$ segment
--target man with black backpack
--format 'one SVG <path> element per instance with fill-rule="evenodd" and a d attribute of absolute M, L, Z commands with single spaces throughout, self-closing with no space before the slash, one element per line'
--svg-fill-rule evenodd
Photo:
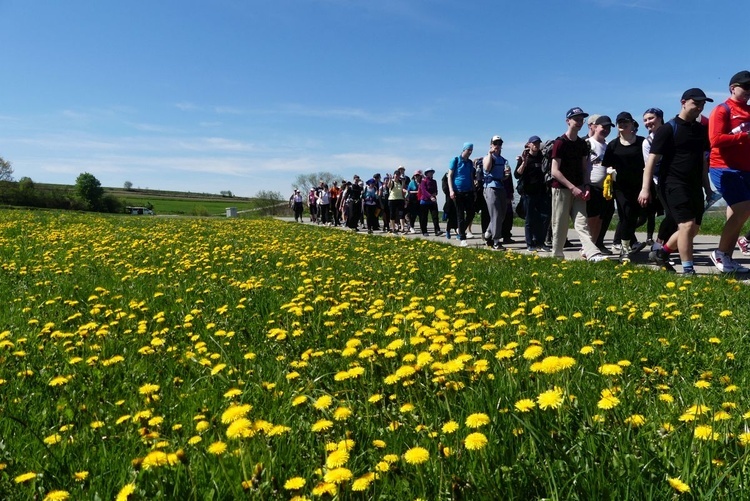
<path fill-rule="evenodd" d="M 527 250 L 531 252 L 541 250 L 549 252 L 551 248 L 544 245 L 545 238 L 549 224 L 551 207 L 551 200 L 542 169 L 541 137 L 531 135 L 523 152 L 517 159 L 517 165 L 514 172 L 514 176 L 517 180 L 517 190 L 522 199 L 525 210 L 525 238 Z"/>
<path fill-rule="evenodd" d="M 587 220 L 586 201 L 590 198 L 588 164 L 588 147 L 583 139 L 578 137 L 578 133 L 581 129 L 588 114 L 578 107 L 573 107 L 566 113 L 567 131 L 555 140 L 551 155 L 552 201 L 553 252 L 555 257 L 564 258 L 563 250 L 567 236 L 570 217 L 574 217 L 574 225 L 582 245 L 582 256 L 590 261 L 597 262 L 606 259 L 591 239 Z"/>

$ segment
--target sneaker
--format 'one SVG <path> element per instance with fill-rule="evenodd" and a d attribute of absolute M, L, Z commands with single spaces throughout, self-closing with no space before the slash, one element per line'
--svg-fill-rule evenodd
<path fill-rule="evenodd" d="M 532 246 L 528 246 L 527 249 L 527 251 L 531 253 L 536 252 L 538 252 L 540 249 L 536 247 Z"/>
<path fill-rule="evenodd" d="M 737 243 L 743 255 L 750 255 L 750 242 L 744 235 L 737 240 Z"/>
<path fill-rule="evenodd" d="M 468 247 L 468 243 L 467 240 L 461 240 L 459 245 L 462 247 Z"/>
<path fill-rule="evenodd" d="M 435 232 L 435 236 L 438 237 L 442 235 L 443 235 L 443 231 L 439 230 Z"/>
<path fill-rule="evenodd" d="M 697 273 L 696 272 L 694 268 L 693 269 L 685 270 L 683 270 L 682 275 L 685 276 L 696 276 Z"/>
<path fill-rule="evenodd" d="M 469 239 L 473 239 L 474 237 L 474 235 L 469 231 L 467 231 L 466 234 L 466 238 Z"/>
<path fill-rule="evenodd" d="M 503 250 L 504 248 L 502 244 L 495 242 L 492 246 L 492 250 Z"/>
<path fill-rule="evenodd" d="M 639 252 L 645 248 L 647 244 L 646 242 L 637 242 L 633 244 L 632 243 L 629 254 L 635 254 Z"/>
<path fill-rule="evenodd" d="M 649 238 L 646 240 L 646 244 L 649 246 L 653 246 L 654 242 L 653 238 Z"/>
<path fill-rule="evenodd" d="M 607 257 L 600 253 L 598 253 L 588 258 L 587 261 L 597 263 L 595 262 L 599 262 L 607 260 Z"/>
<path fill-rule="evenodd" d="M 516 242 L 515 240 L 509 237 L 508 238 L 504 238 L 502 242 L 504 244 L 515 244 Z"/>
<path fill-rule="evenodd" d="M 620 244 L 616 244 L 612 243 L 614 244 L 611 247 L 611 249 L 612 253 L 616 254 L 620 254 L 620 253 L 622 249 L 622 245 Z"/>
<path fill-rule="evenodd" d="M 673 266 L 670 262 L 668 254 L 663 251 L 663 249 L 659 249 L 657 250 L 653 250 L 650 252 L 648 257 L 650 261 L 665 269 L 666 271 L 671 272 L 677 272 Z"/>
<path fill-rule="evenodd" d="M 423 233 L 422 234 L 423 237 L 428 237 L 429 235 L 429 234 L 425 232 Z"/>
<path fill-rule="evenodd" d="M 415 232 L 414 228 L 410 228 L 408 231 L 409 234 L 416 234 L 416 230 Z"/>
<path fill-rule="evenodd" d="M 574 246 L 572 242 L 570 240 L 566 239 L 564 246 L 564 248 L 574 247 L 572 246 Z"/>
<path fill-rule="evenodd" d="M 750 270 L 733 260 L 731 256 L 725 254 L 717 249 L 710 254 L 710 257 L 717 269 L 723 273 L 748 273 Z"/>
<path fill-rule="evenodd" d="M 603 246 L 597 246 L 597 247 L 602 254 L 605 255 L 612 255 L 613 253 L 607 247 Z"/>
<path fill-rule="evenodd" d="M 538 249 L 544 252 L 552 252 L 552 247 L 548 245 L 545 244 Z"/>

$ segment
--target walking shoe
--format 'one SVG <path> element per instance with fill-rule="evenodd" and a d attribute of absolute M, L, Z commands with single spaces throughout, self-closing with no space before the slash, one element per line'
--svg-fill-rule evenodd
<path fill-rule="evenodd" d="M 743 255 L 750 255 L 750 242 L 744 235 L 737 240 L 737 243 Z"/>
<path fill-rule="evenodd" d="M 570 240 L 566 239 L 564 246 L 564 248 L 574 247 L 572 246 L 574 246 L 572 242 Z"/>
<path fill-rule="evenodd" d="M 717 269 L 723 273 L 748 273 L 750 270 L 733 260 L 732 257 L 717 249 L 710 254 L 710 257 Z"/>
<path fill-rule="evenodd" d="M 676 272 L 675 268 L 672 265 L 669 260 L 669 255 L 661 249 L 651 251 L 648 257 L 650 261 L 665 269 L 666 271 L 671 272 Z"/>
<path fill-rule="evenodd" d="M 474 237 L 474 235 L 469 231 L 467 231 L 466 234 L 466 238 L 469 239 L 473 239 Z"/>
<path fill-rule="evenodd" d="M 622 245 L 613 243 L 611 247 L 611 251 L 616 254 L 620 254 L 620 253 L 622 249 Z"/>
<path fill-rule="evenodd" d="M 653 238 L 649 237 L 646 241 L 646 244 L 649 246 L 651 246 L 655 243 L 654 242 Z"/>
<path fill-rule="evenodd" d="M 647 242 L 637 242 L 631 245 L 630 248 L 629 254 L 635 254 L 639 252 L 645 248 L 647 244 L 645 243 Z"/>
<path fill-rule="evenodd" d="M 513 239 L 509 237 L 505 238 L 504 237 L 502 243 L 505 244 L 513 244 L 517 242 Z"/>
<path fill-rule="evenodd" d="M 423 233 L 422 234 L 423 237 L 428 237 L 429 235 L 429 234 L 425 232 Z"/>
<path fill-rule="evenodd" d="M 603 246 L 597 246 L 597 247 L 602 254 L 605 255 L 611 255 L 613 254 L 611 250 L 610 250 L 605 246 L 601 245 Z"/>
<path fill-rule="evenodd" d="M 493 243 L 492 248 L 494 250 L 503 250 L 504 248 L 502 244 L 498 241 L 497 241 Z"/>
<path fill-rule="evenodd" d="M 599 262 L 607 260 L 607 257 L 600 253 L 598 253 L 588 258 L 587 261 L 592 262 Z"/>
<path fill-rule="evenodd" d="M 414 228 L 410 228 L 408 232 L 410 234 L 416 234 L 416 230 L 415 232 Z"/>
<path fill-rule="evenodd" d="M 440 236 L 443 234 L 443 231 L 439 230 L 435 232 L 435 236 L 439 237 Z"/>
<path fill-rule="evenodd" d="M 696 276 L 697 274 L 694 268 L 686 270 L 683 270 L 682 275 L 685 276 Z"/>
<path fill-rule="evenodd" d="M 527 249 L 528 252 L 538 252 L 539 249 L 533 246 L 528 246 Z"/>
<path fill-rule="evenodd" d="M 461 240 L 459 245 L 462 247 L 468 247 L 468 243 L 467 240 Z"/>
<path fill-rule="evenodd" d="M 552 247 L 548 245 L 545 244 L 538 249 L 544 252 L 552 252 Z"/>

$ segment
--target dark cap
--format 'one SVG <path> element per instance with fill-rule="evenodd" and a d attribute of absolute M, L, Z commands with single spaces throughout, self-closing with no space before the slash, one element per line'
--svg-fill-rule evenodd
<path fill-rule="evenodd" d="M 527 142 L 527 143 L 531 143 L 540 142 L 542 141 L 540 137 L 535 135 L 534 135 L 532 136 L 531 136 Z"/>
<path fill-rule="evenodd" d="M 583 111 L 580 107 L 574 107 L 567 111 L 566 115 L 566 119 L 569 119 L 575 116 L 581 116 L 584 118 L 589 116 L 588 114 Z"/>
<path fill-rule="evenodd" d="M 616 119 L 616 123 L 623 122 L 621 121 L 635 122 L 635 121 L 632 116 L 629 112 L 621 112 L 617 115 Z"/>
<path fill-rule="evenodd" d="M 605 115 L 600 115 L 593 123 L 594 125 L 609 126 L 613 126 L 613 124 L 609 116 Z"/>
<path fill-rule="evenodd" d="M 686 101 L 691 99 L 698 102 L 702 101 L 713 102 L 713 99 L 707 97 L 705 93 L 701 89 L 697 88 L 693 88 L 686 90 L 683 94 L 681 98 L 682 101 Z"/>
<path fill-rule="evenodd" d="M 750 71 L 744 70 L 737 73 L 731 78 L 730 82 L 730 86 L 736 84 L 741 85 L 750 83 Z"/>

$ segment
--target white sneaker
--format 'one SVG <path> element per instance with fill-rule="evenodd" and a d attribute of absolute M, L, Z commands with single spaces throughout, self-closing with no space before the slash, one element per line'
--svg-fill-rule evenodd
<path fill-rule="evenodd" d="M 599 262 L 607 260 L 606 256 L 600 253 L 588 257 L 587 261 L 592 262 Z"/>
<path fill-rule="evenodd" d="M 416 230 L 415 232 L 414 228 L 410 228 L 408 232 L 410 234 L 416 234 Z"/>
<path fill-rule="evenodd" d="M 474 237 L 474 235 L 469 231 L 467 231 L 466 234 L 466 238 L 469 239 L 473 239 Z"/>
<path fill-rule="evenodd" d="M 467 240 L 461 240 L 459 245 L 462 247 L 468 247 L 468 243 Z"/>
<path fill-rule="evenodd" d="M 710 257 L 717 269 L 723 273 L 748 273 L 750 270 L 733 260 L 732 257 L 717 249 L 710 254 Z"/>

